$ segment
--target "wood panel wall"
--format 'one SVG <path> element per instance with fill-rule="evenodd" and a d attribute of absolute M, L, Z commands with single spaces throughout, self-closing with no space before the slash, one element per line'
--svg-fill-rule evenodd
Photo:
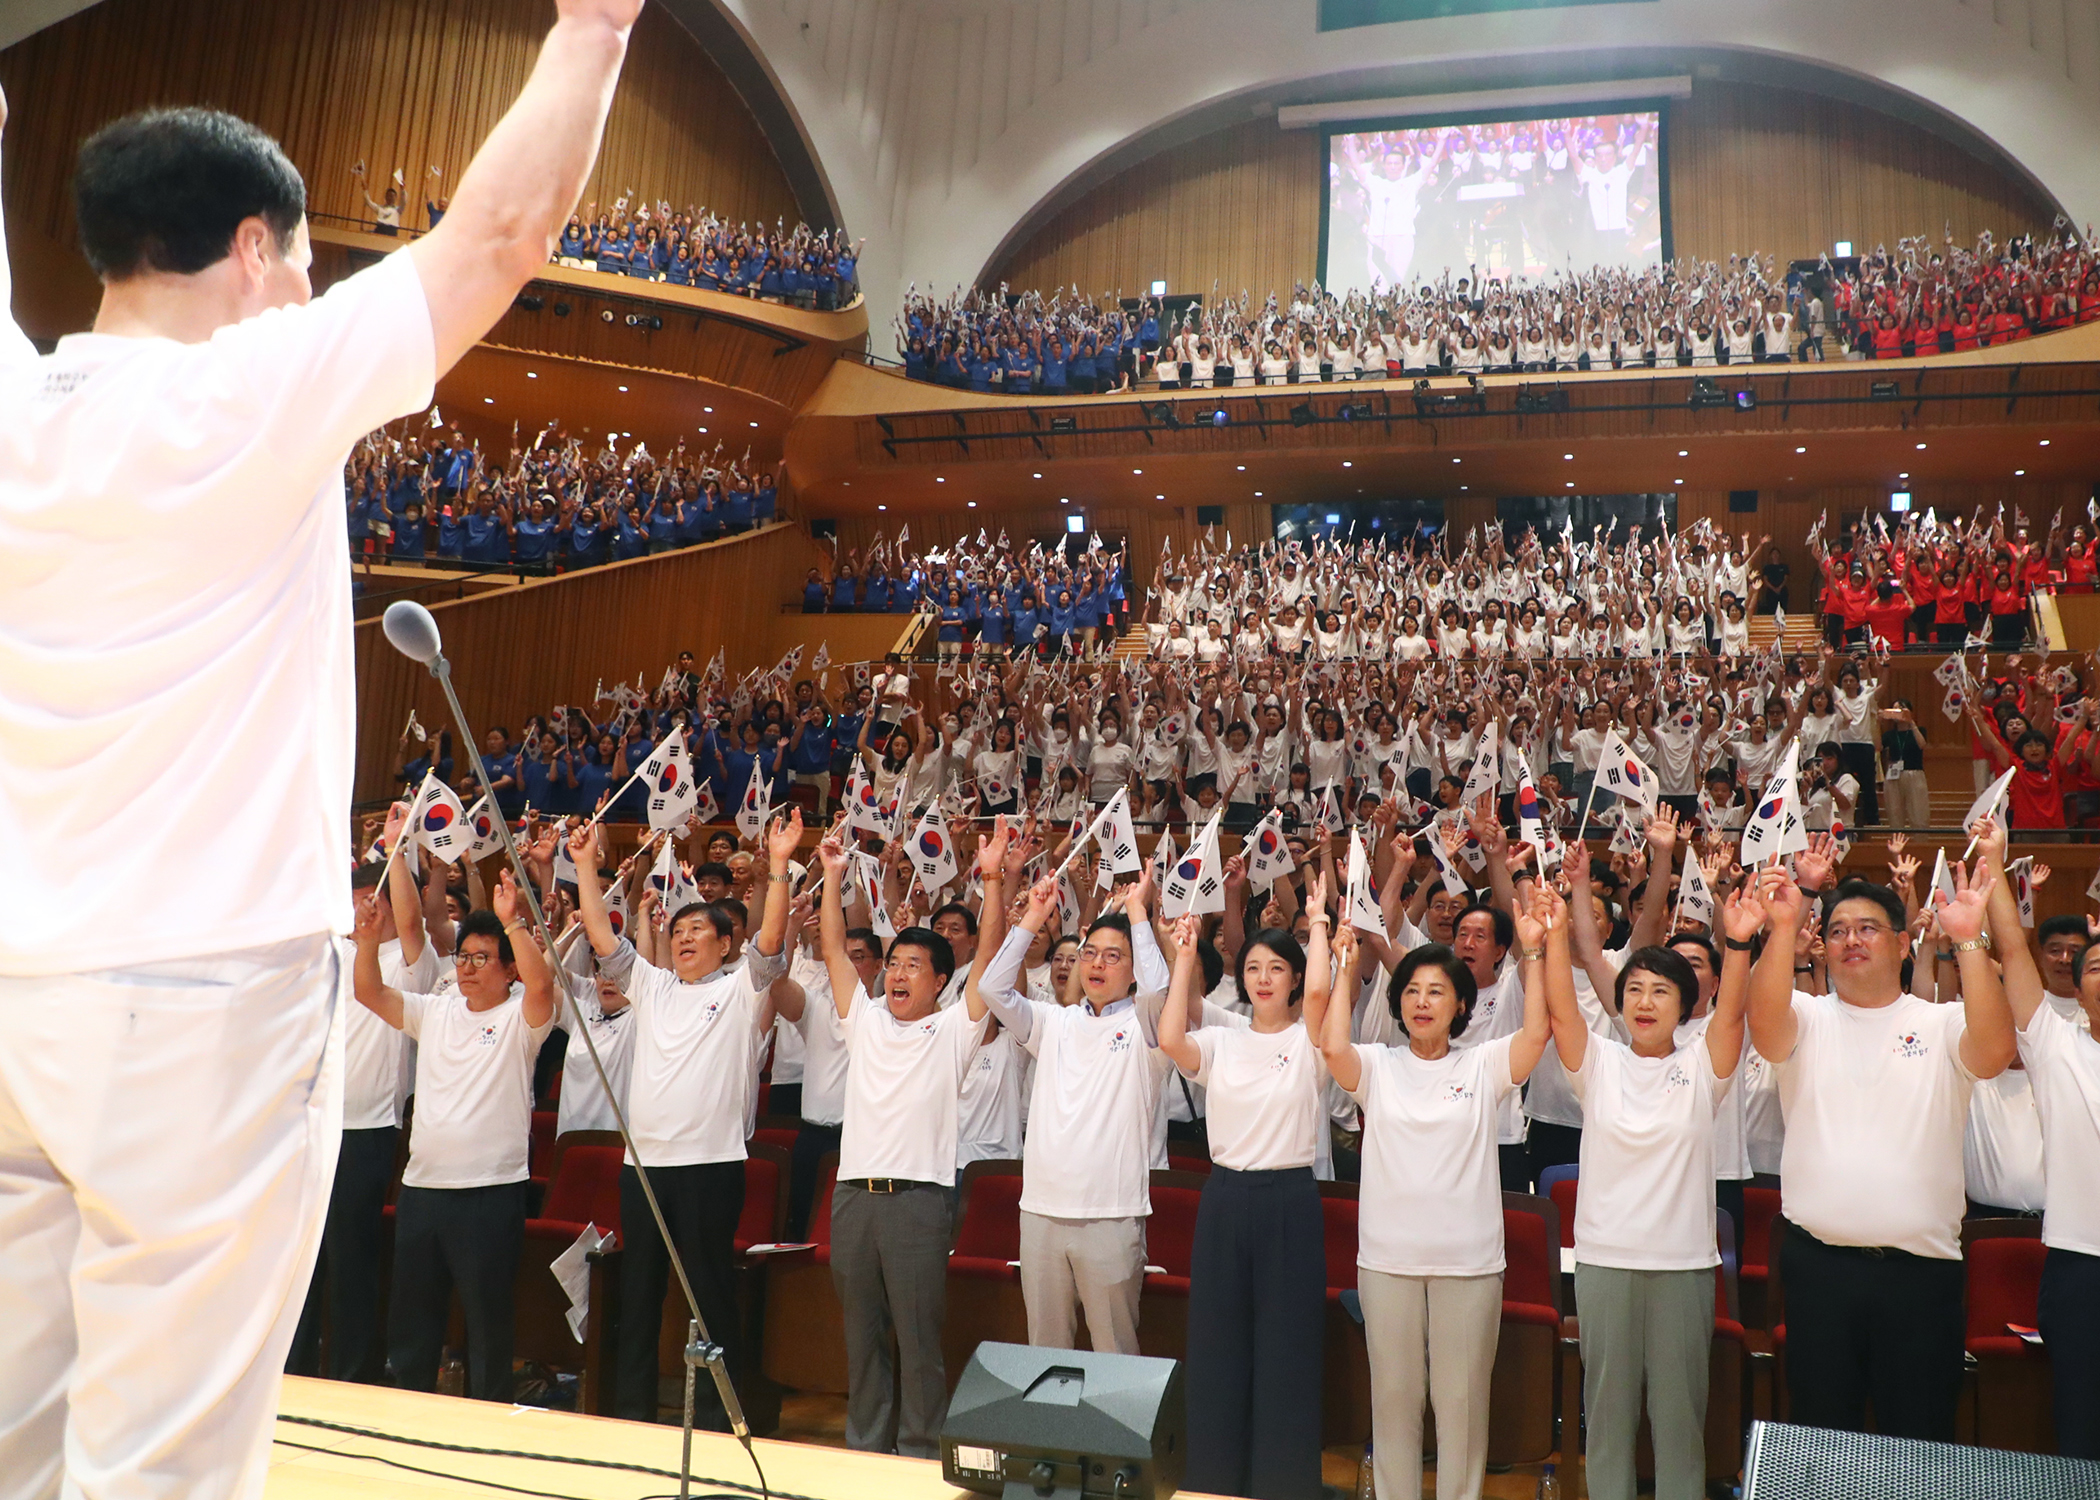
<path fill-rule="evenodd" d="M 1167 543 L 1177 555 L 1186 551 L 1210 528 L 1197 524 L 1195 507 L 1089 505 L 1082 508 L 1090 532 L 1099 532 L 1107 543 L 1124 538 L 1135 585 L 1142 591 Z M 922 552 L 947 547 L 959 540 L 974 541 L 980 529 L 995 539 L 1003 529 L 1018 550 L 1034 539 L 1047 545 L 1066 536 L 1067 507 L 982 506 L 976 509 L 909 516 L 910 550 Z M 1222 506 L 1223 520 L 1215 526 L 1217 545 L 1222 546 L 1229 532 L 1235 548 L 1270 534 L 1270 507 L 1265 504 L 1234 504 Z M 900 517 L 859 515 L 838 519 L 839 553 L 858 548 L 864 555 L 878 532 L 894 543 Z"/>
<path fill-rule="evenodd" d="M 1670 104 L 1668 145 L 1674 246 L 1677 255 L 1716 260 L 1754 250 L 1786 259 L 1817 254 L 1843 238 L 1863 248 L 1948 227 L 1963 245 L 1987 227 L 1999 238 L 2050 226 L 2053 208 L 2023 181 L 1916 126 L 1857 104 L 1784 88 L 1702 80 L 1689 98 Z M 1138 163 L 1097 186 L 1042 225 L 987 274 L 986 284 L 1041 289 L 1076 282 L 1085 293 L 1131 292 L 1163 277 L 1173 293 L 1250 288 L 1256 299 L 1316 275 L 1323 174 L 1319 130 L 1284 130 L 1267 118 L 1223 129 Z"/>
<path fill-rule="evenodd" d="M 599 682 L 645 675 L 652 687 L 681 650 L 690 650 L 703 666 L 720 647 L 733 673 L 774 662 L 781 604 L 793 597 L 813 560 L 807 535 L 786 522 L 742 537 L 609 566 L 433 607 L 463 707 L 479 729 L 505 724 L 514 734 L 522 720 L 562 702 L 582 703 Z M 392 650 L 374 619 L 356 626 L 358 714 L 358 800 L 373 800 L 392 793 L 398 737 L 411 709 L 426 727 L 451 723 L 441 691 L 425 669 Z"/>
<path fill-rule="evenodd" d="M 367 212 L 351 167 L 362 159 L 375 200 L 397 166 L 406 178 L 407 223 L 421 225 L 424 199 L 444 192 L 521 89 L 554 12 L 541 0 L 106 0 L 0 53 L 0 82 L 10 99 L 5 204 L 12 239 L 71 243 L 70 180 L 78 142 L 111 119 L 148 105 L 202 104 L 231 110 L 273 133 L 306 177 L 311 211 L 363 217 Z M 797 216 L 792 192 L 771 147 L 721 70 L 661 6 L 643 10 L 606 128 L 603 151 L 583 198 L 608 205 L 627 192 L 705 207 L 736 220 Z M 92 312 L 93 283 L 75 254 L 69 271 L 44 282 L 17 277 L 18 317 L 34 336 L 49 337 L 81 327 Z"/>

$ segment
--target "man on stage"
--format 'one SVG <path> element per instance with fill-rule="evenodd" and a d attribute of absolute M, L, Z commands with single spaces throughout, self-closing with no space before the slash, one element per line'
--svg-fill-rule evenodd
<path fill-rule="evenodd" d="M 311 300 L 304 183 L 273 141 L 238 119 L 205 110 L 152 111 L 110 124 L 82 146 L 74 184 L 81 245 L 105 289 L 95 328 L 41 357 L 0 317 L 0 848 L 0 1458 L 0 1500 L 252 1497 L 261 1494 L 282 1367 L 314 1261 L 340 1132 L 341 1015 L 350 902 L 354 690 L 343 462 L 360 435 L 430 403 L 435 382 L 482 336 L 544 262 L 588 175 L 640 0 L 557 0 L 558 18 L 524 91 L 464 175 L 441 227 Z"/>

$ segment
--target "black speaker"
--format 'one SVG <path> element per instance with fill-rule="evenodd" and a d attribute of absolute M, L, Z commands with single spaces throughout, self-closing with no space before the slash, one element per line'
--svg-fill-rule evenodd
<path fill-rule="evenodd" d="M 1220 505 L 1199 505 L 1196 509 L 1196 525 L 1208 526 L 1224 524 L 1224 507 Z"/>
<path fill-rule="evenodd" d="M 1731 490 L 1729 494 L 1728 509 L 1730 513 L 1754 513 L 1757 509 L 1759 492 L 1755 490 Z"/>
<path fill-rule="evenodd" d="M 1185 1459 L 1183 1386 L 1179 1361 L 988 1342 L 977 1347 L 952 1396 L 942 1436 L 942 1474 L 949 1484 L 1007 1500 L 1164 1500 L 1179 1490 Z"/>
<path fill-rule="evenodd" d="M 1746 1454 L 1742 1500 L 1961 1500 L 2089 1500 L 2100 1493 L 2100 1463 L 2065 1458 L 1759 1421 L 1753 1423 Z"/>

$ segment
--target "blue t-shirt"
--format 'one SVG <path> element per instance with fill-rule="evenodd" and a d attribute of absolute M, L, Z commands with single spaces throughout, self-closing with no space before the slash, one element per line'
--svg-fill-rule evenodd
<path fill-rule="evenodd" d="M 982 614 L 980 624 L 980 641 L 987 646 L 997 646 L 1006 644 L 1012 619 L 1003 603 L 994 599 Z"/>
<path fill-rule="evenodd" d="M 812 724 L 800 728 L 800 740 L 794 743 L 788 758 L 790 769 L 798 774 L 812 775 L 829 771 L 835 746 L 833 728 L 828 724 Z"/>
<path fill-rule="evenodd" d="M 508 536 L 498 517 L 492 513 L 484 514 L 474 513 L 465 517 L 465 538 L 464 557 L 470 561 L 494 564 L 506 561 L 509 553 Z"/>
<path fill-rule="evenodd" d="M 415 559 L 423 558 L 425 554 L 425 523 L 420 519 L 412 520 L 404 517 L 395 523 L 392 550 L 393 556 Z"/>
<path fill-rule="evenodd" d="M 777 507 L 777 488 L 770 478 L 760 479 L 754 494 L 753 503 L 753 515 L 755 523 L 763 525 L 770 522 L 775 518 Z"/>
<path fill-rule="evenodd" d="M 612 554 L 615 560 L 625 560 L 644 555 L 647 549 L 647 539 L 623 512 L 619 519 L 613 542 Z"/>
<path fill-rule="evenodd" d="M 436 552 L 439 557 L 456 559 L 461 557 L 465 531 L 462 518 L 455 513 L 441 513 L 438 520 Z"/>
<path fill-rule="evenodd" d="M 544 560 L 548 554 L 551 523 L 532 520 L 528 517 L 516 521 L 512 547 L 514 559 L 522 563 L 536 563 Z"/>
<path fill-rule="evenodd" d="M 1077 622 L 1076 607 L 1056 602 L 1050 607 L 1049 622 L 1053 634 L 1063 634 L 1072 630 Z"/>
<path fill-rule="evenodd" d="M 893 584 L 886 576 L 871 576 L 866 582 L 863 607 L 870 612 L 888 612 Z"/>
<path fill-rule="evenodd" d="M 536 809 L 544 811 L 555 811 L 554 771 L 537 759 L 520 757 L 520 779 L 523 785 L 519 795 L 521 805 L 527 802 Z M 508 807 L 499 797 L 499 805 L 504 806 L 508 816 Z"/>
<path fill-rule="evenodd" d="M 730 488 L 724 495 L 724 521 L 727 528 L 748 527 L 753 521 L 753 498 L 751 490 L 740 488 Z"/>
<path fill-rule="evenodd" d="M 937 639 L 943 642 L 958 643 L 964 639 L 964 625 L 967 618 L 966 607 L 956 602 L 941 606 Z"/>

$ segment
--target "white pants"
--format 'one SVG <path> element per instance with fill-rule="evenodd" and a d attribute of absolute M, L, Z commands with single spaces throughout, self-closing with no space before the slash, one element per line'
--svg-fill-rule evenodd
<path fill-rule="evenodd" d="M 341 1131 L 343 965 L 335 939 L 317 935 L 255 949 L 115 970 L 0 981 L 0 1500 L 251 1500 L 262 1492 L 284 1363 L 316 1257 Z"/>
<path fill-rule="evenodd" d="M 1419 1500 L 1422 1488 L 1422 1432 L 1425 1397 L 1435 1412 L 1438 1444 L 1436 1493 L 1439 1500 L 1480 1500 L 1487 1456 L 1492 1372 L 1499 1343 L 1502 1275 L 1462 1277 L 1404 1277 L 1359 1268 L 1359 1290 L 1364 1316 L 1372 1389 L 1377 1500 Z"/>
<path fill-rule="evenodd" d="M 1106 1219 L 1063 1219 L 1023 1211 L 1019 1215 L 1021 1278 L 1031 1346 L 1058 1348 L 1075 1348 L 1078 1312 L 1084 1308 L 1092 1347 L 1099 1352 L 1138 1354 L 1137 1327 L 1145 1261 L 1145 1220 L 1141 1217 Z"/>

